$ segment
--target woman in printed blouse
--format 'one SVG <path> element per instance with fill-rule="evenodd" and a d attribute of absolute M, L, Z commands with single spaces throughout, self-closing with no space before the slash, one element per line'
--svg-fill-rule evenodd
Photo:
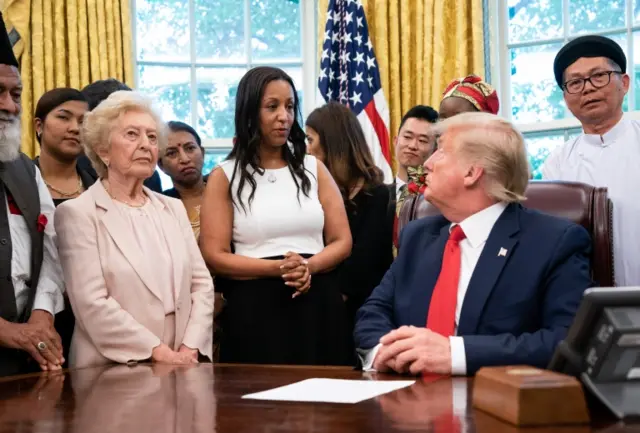
<path fill-rule="evenodd" d="M 445 88 L 439 108 L 439 119 L 443 120 L 461 113 L 479 111 L 493 114 L 497 114 L 499 110 L 499 100 L 496 90 L 489 84 L 483 81 L 481 77 L 472 74 L 460 79 L 455 79 Z M 408 172 L 409 181 L 407 194 L 398 202 L 406 200 L 409 195 L 421 193 L 424 189 L 424 168 L 420 166 Z"/>
<path fill-rule="evenodd" d="M 483 81 L 481 77 L 474 75 L 470 75 L 464 78 L 453 80 L 446 88 L 443 94 L 439 109 L 439 119 L 445 119 L 464 112 L 470 112 L 477 111 L 497 114 L 499 110 L 499 100 L 496 90 L 489 84 Z"/>
<path fill-rule="evenodd" d="M 497 114 L 499 110 L 499 100 L 496 90 L 489 84 L 483 81 L 481 77 L 472 74 L 460 79 L 455 79 L 445 88 L 439 108 L 439 119 L 443 120 L 461 113 L 479 111 L 493 114 Z M 425 175 L 423 166 L 419 166 L 408 170 L 408 187 L 405 194 L 401 195 L 398 199 L 397 204 L 397 214 L 402 207 L 403 202 L 410 197 L 423 192 L 424 188 Z"/>

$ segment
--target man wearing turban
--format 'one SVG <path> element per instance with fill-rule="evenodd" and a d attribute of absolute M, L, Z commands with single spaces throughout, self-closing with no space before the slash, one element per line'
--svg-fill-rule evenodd
<path fill-rule="evenodd" d="M 35 370 L 58 370 L 64 362 L 60 338 L 54 327 L 54 315 L 63 309 L 63 280 L 57 252 L 53 222 L 54 204 L 38 169 L 28 157 L 20 152 L 21 136 L 20 116 L 22 84 L 17 62 L 2 17 L 0 13 L 0 376 L 25 373 Z"/>

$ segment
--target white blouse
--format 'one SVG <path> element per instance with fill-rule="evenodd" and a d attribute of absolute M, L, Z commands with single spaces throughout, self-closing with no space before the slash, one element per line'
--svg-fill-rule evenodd
<path fill-rule="evenodd" d="M 165 239 L 163 229 L 157 209 L 153 205 L 149 199 L 143 207 L 132 207 L 116 200 L 113 200 L 126 221 L 142 254 L 145 258 L 145 262 L 150 268 L 150 274 L 156 276 L 155 280 L 163 297 L 165 315 L 175 313 L 175 303 L 173 265 L 169 250 L 170 246 Z"/>
<path fill-rule="evenodd" d="M 311 185 L 308 198 L 304 193 L 299 179 L 300 190 L 299 194 L 288 166 L 278 169 L 265 169 L 264 174 L 252 173 L 257 185 L 253 199 L 249 204 L 251 187 L 247 181 L 239 195 L 238 191 L 240 172 L 236 174 L 232 187 L 234 203 L 234 211 L 232 240 L 236 254 L 254 258 L 280 256 L 290 251 L 300 254 L 316 254 L 324 248 L 323 234 L 324 224 L 324 212 L 318 197 L 317 162 L 314 156 L 306 155 L 304 161 L 304 166 Z M 230 183 L 233 176 L 235 160 L 227 160 L 220 165 Z M 245 210 L 240 204 L 238 197 L 242 199 Z"/>

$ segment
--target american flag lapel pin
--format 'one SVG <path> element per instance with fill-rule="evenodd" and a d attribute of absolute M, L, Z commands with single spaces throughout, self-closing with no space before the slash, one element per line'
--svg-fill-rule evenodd
<path fill-rule="evenodd" d="M 506 257 L 508 251 L 504 248 L 500 248 L 498 255 L 498 257 Z"/>

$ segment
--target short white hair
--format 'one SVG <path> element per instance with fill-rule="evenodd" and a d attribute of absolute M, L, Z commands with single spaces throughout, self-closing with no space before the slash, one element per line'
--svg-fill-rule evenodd
<path fill-rule="evenodd" d="M 484 170 L 485 176 L 485 187 L 488 195 L 499 201 L 508 202 L 517 202 L 525 200 L 525 193 L 530 177 L 530 168 L 524 140 L 522 134 L 516 129 L 512 123 L 496 115 L 482 112 L 466 112 L 451 117 L 435 125 L 434 131 L 437 136 L 449 132 L 455 135 L 456 153 L 470 162 L 479 164 Z"/>
<path fill-rule="evenodd" d="M 86 155 L 90 160 L 100 179 L 107 178 L 108 168 L 99 155 L 102 152 L 110 149 L 111 143 L 110 137 L 116 122 L 126 113 L 135 111 L 149 114 L 155 120 L 157 131 L 157 144 L 159 152 L 159 158 L 163 156 L 167 146 L 168 138 L 168 129 L 161 117 L 155 109 L 151 100 L 139 92 L 123 90 L 114 92 L 93 110 L 85 115 L 82 130 L 82 140 Z"/>

